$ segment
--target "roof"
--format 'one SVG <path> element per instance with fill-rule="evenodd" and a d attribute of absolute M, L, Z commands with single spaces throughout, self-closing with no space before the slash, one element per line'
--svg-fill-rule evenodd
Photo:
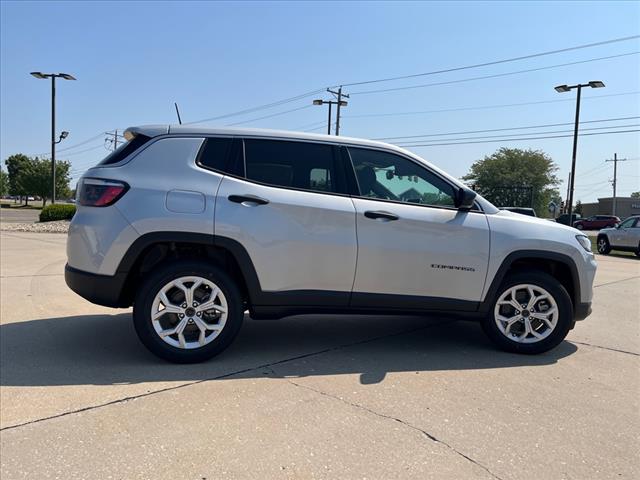
<path fill-rule="evenodd" d="M 414 156 L 407 151 L 394 145 L 382 142 L 357 138 L 319 134 L 306 133 L 293 131 L 262 129 L 248 128 L 212 128 L 183 125 L 145 125 L 141 126 L 130 127 L 124 132 L 130 132 L 136 134 L 142 134 L 151 137 L 170 134 L 205 135 L 223 135 L 246 136 L 308 140 L 330 142 L 336 144 L 358 145 L 362 146 L 379 147 L 393 150 Z"/>

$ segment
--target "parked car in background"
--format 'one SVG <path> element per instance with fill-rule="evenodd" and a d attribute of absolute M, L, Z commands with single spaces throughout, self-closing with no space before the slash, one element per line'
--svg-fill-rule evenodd
<path fill-rule="evenodd" d="M 557 223 L 560 223 L 568 226 L 569 225 L 574 223 L 582 218 L 580 214 L 573 213 L 572 216 L 572 222 L 569 222 L 569 214 L 563 214 L 557 217 L 556 220 Z"/>
<path fill-rule="evenodd" d="M 607 228 L 600 231 L 597 238 L 597 249 L 600 254 L 606 255 L 612 250 L 629 251 L 634 252 L 636 256 L 640 256 L 640 216 L 637 215 L 629 217 L 613 228 Z"/>
<path fill-rule="evenodd" d="M 587 218 L 583 218 L 574 222 L 573 226 L 580 230 L 599 230 L 603 228 L 609 228 L 614 227 L 620 222 L 620 218 L 616 216 L 608 215 L 595 215 Z"/>
<path fill-rule="evenodd" d="M 499 209 L 504 210 L 510 211 L 512 212 L 530 216 L 534 217 L 538 217 L 534 209 L 533 208 L 519 207 L 502 207 Z"/>

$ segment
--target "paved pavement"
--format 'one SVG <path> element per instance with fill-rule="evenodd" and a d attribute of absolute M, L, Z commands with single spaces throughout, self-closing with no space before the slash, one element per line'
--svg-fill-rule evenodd
<path fill-rule="evenodd" d="M 0 477 L 4 480 L 19 478 L 166 478 L 170 479 L 259 478 L 317 478 L 560 479 L 640 478 L 640 260 L 600 257 L 593 316 L 580 323 L 560 347 L 541 356 L 518 356 L 495 351 L 474 323 L 440 318 L 307 316 L 278 321 L 246 321 L 236 343 L 219 358 L 201 365 L 172 365 L 156 360 L 136 341 L 129 310 L 112 310 L 91 305 L 67 290 L 62 275 L 65 235 L 1 232 L 0 387 Z"/>
<path fill-rule="evenodd" d="M 30 223 L 35 222 L 39 220 L 39 216 L 40 210 L 23 208 L 0 208 L 0 223 Z"/>

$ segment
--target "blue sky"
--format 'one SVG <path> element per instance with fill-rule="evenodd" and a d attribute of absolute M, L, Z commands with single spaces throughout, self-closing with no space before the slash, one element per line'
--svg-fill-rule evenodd
<path fill-rule="evenodd" d="M 59 158 L 71 160 L 75 177 L 106 154 L 103 136 L 76 148 L 61 151 L 109 130 L 140 124 L 176 122 L 173 101 L 179 102 L 184 122 L 219 116 L 334 85 L 463 66 L 640 34 L 640 2 L 427 2 L 423 3 L 203 2 L 1 2 L 0 158 L 19 152 L 33 154 L 49 152 L 50 84 L 30 77 L 29 71 L 68 72 L 79 78 L 77 82 L 59 81 L 57 92 L 57 127 L 72 133 L 60 146 Z M 554 85 L 602 79 L 608 88 L 584 91 L 581 119 L 586 121 L 640 116 L 640 58 L 639 54 L 501 77 L 374 94 L 356 94 L 364 90 L 420 85 L 505 73 L 640 51 L 639 39 L 486 67 L 391 82 L 344 88 L 352 95 L 342 121 L 342 135 L 372 138 L 470 131 L 573 122 L 575 93 L 557 94 Z M 634 160 L 619 164 L 619 195 L 640 189 L 640 132 L 580 137 L 575 198 L 586 202 L 611 193 L 612 164 L 603 162 L 614 154 Z M 503 146 L 544 150 L 560 165 L 559 177 L 564 180 L 569 172 L 572 139 L 563 138 L 410 148 L 457 177 L 466 174 L 471 163 Z M 324 130 L 326 107 L 310 106 L 311 96 L 273 108 L 205 124 L 226 125 L 307 106 L 296 111 L 244 124 L 249 127 Z M 582 125 L 586 128 L 621 126 L 615 130 L 639 129 L 640 118 Z M 496 132 L 435 137 L 426 140 L 490 136 Z M 532 129 L 527 132 L 570 130 L 571 125 Z M 549 102 L 506 107 L 498 105 Z M 361 116 L 399 113 L 403 115 Z"/>

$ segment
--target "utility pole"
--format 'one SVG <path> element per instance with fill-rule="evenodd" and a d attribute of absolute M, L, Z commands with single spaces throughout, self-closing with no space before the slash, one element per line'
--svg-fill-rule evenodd
<path fill-rule="evenodd" d="M 620 161 L 625 161 L 628 159 L 617 159 L 617 153 L 614 153 L 614 158 L 605 160 L 605 162 L 614 162 L 614 175 L 612 183 L 613 189 L 613 198 L 612 215 L 615 216 L 616 214 L 617 199 L 616 195 L 617 175 L 617 163 Z"/>
<path fill-rule="evenodd" d="M 105 132 L 106 137 L 108 138 L 104 141 L 110 143 L 113 145 L 113 149 L 114 151 L 117 149 L 119 140 L 120 137 L 125 138 L 118 134 L 118 129 L 114 129 L 116 130 L 113 132 Z M 109 137 L 113 137 L 114 138 L 109 138 Z"/>
<path fill-rule="evenodd" d="M 327 88 L 327 91 L 333 94 L 337 97 L 337 103 L 336 124 L 335 135 L 338 136 L 340 128 L 340 116 L 341 106 L 347 106 L 347 102 L 342 100 L 342 97 L 349 98 L 349 95 L 342 93 L 342 86 L 340 86 L 337 92 Z"/>
<path fill-rule="evenodd" d="M 567 193 L 565 201 L 565 206 L 564 210 L 566 210 L 562 213 L 566 213 L 566 212 L 568 208 L 568 202 L 569 194 L 571 186 L 571 172 L 570 170 L 567 185 Z"/>
<path fill-rule="evenodd" d="M 330 100 L 315 99 L 312 103 L 314 105 L 322 105 L 326 104 L 329 106 L 328 110 L 328 114 L 327 135 L 331 135 L 331 117 L 332 105 L 337 105 L 336 135 L 339 135 L 339 129 L 340 107 L 343 106 L 347 106 L 348 102 L 340 99 L 344 96 L 348 98 L 348 95 L 341 93 L 341 87 L 338 92 L 334 92 L 329 89 L 327 91 L 337 96 L 338 100 L 334 101 Z"/>

